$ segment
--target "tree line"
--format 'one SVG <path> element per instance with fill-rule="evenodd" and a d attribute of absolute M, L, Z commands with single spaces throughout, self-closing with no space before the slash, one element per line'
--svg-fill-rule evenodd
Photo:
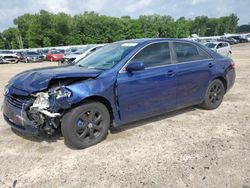
<path fill-rule="evenodd" d="M 55 14 L 42 10 L 37 14 L 25 14 L 14 19 L 14 23 L 15 27 L 11 27 L 0 33 L 0 49 L 6 48 L 7 49 L 30 48 L 55 46 L 66 45 L 70 45 L 107 43 L 126 39 L 139 38 L 152 38 L 156 37 L 179 38 L 187 38 L 192 34 L 196 34 L 200 36 L 205 36 L 222 35 L 225 33 L 236 33 L 239 18 L 234 14 L 218 18 L 209 18 L 206 16 L 199 16 L 192 19 L 187 19 L 184 17 L 174 20 L 171 16 L 153 15 L 141 15 L 138 19 L 134 19 L 129 16 L 117 17 L 106 16 L 93 12 L 86 12 L 73 16 L 62 12 Z"/>

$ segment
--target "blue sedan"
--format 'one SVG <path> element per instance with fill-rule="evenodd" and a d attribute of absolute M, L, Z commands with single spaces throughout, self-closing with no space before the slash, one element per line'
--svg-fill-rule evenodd
<path fill-rule="evenodd" d="M 117 42 L 107 45 L 71 66 L 37 69 L 26 71 L 17 75 L 11 79 L 6 87 L 3 109 L 4 118 L 15 130 L 31 134 L 53 134 L 57 128 L 61 130 L 66 142 L 77 148 L 85 148 L 98 143 L 105 138 L 110 128 L 115 128 L 127 123 L 193 105 L 198 105 L 209 110 L 219 107 L 223 99 L 224 94 L 233 86 L 235 79 L 235 68 L 232 59 L 222 56 L 202 45 L 191 41 L 172 39 L 136 39 Z"/>

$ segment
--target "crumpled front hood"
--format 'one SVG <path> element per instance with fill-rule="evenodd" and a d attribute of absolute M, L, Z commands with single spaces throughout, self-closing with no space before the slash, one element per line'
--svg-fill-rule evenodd
<path fill-rule="evenodd" d="M 57 67 L 50 67 L 38 69 L 35 69 L 27 71 L 20 73 L 15 76 L 9 81 L 9 85 L 10 85 L 18 89 L 23 90 L 31 94 L 48 88 L 49 84 L 51 80 L 71 78 L 94 78 L 103 72 L 101 70 L 82 68 L 84 67 L 74 66 L 67 66 L 61 67 L 55 66 Z"/>

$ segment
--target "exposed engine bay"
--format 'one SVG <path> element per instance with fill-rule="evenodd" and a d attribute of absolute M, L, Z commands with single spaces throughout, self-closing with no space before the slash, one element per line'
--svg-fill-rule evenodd
<path fill-rule="evenodd" d="M 94 82 L 91 82 L 102 73 L 102 70 L 82 68 L 75 66 L 70 66 L 64 67 L 41 68 L 23 72 L 18 74 L 10 80 L 5 90 L 5 119 L 16 128 L 21 131 L 26 131 L 36 135 L 42 134 L 44 133 L 49 135 L 53 134 L 56 130 L 60 130 L 61 124 L 62 117 L 75 105 L 83 100 L 91 94 L 90 88 Z M 12 112 L 16 110 L 16 112 Z"/>
<path fill-rule="evenodd" d="M 31 96 L 35 98 L 35 99 L 33 103 L 26 111 L 29 118 L 32 121 L 38 126 L 40 132 L 46 133 L 46 134 L 50 135 L 54 133 L 56 129 L 60 126 L 60 121 L 61 117 L 65 111 L 67 109 L 71 107 L 71 102 L 70 104 L 69 98 L 72 94 L 70 90 L 65 86 L 65 81 L 63 85 L 62 86 L 60 82 L 59 83 L 51 87 L 46 91 L 39 92 Z"/>

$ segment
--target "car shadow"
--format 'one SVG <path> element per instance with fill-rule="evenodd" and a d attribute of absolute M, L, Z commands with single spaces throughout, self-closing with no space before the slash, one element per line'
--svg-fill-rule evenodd
<path fill-rule="evenodd" d="M 48 135 L 44 134 L 37 136 L 26 134 L 20 132 L 12 128 L 11 127 L 12 132 L 18 136 L 19 136 L 27 140 L 29 140 L 35 142 L 41 142 L 45 141 L 49 143 L 55 142 L 59 140 L 63 140 L 63 137 L 60 129 L 56 130 L 56 132 L 52 135 Z"/>
<path fill-rule="evenodd" d="M 159 115 L 144 119 L 125 124 L 117 128 L 112 128 L 110 132 L 113 134 L 119 133 L 124 131 L 138 127 L 151 123 L 159 121 L 173 117 L 185 113 L 192 111 L 195 111 L 197 109 L 201 109 L 197 106 L 190 106 L 192 107 L 187 107 L 182 109 L 176 110 L 169 112 L 164 113 L 160 115 Z"/>
<path fill-rule="evenodd" d="M 192 111 L 194 111 L 200 107 L 194 106 L 191 107 L 188 107 L 170 112 L 148 118 L 130 123 L 125 124 L 120 127 L 116 128 L 112 128 L 110 131 L 111 134 L 115 134 L 120 133 L 124 131 L 138 127 L 143 126 L 150 123 L 160 121 L 166 119 L 185 113 Z M 60 129 L 57 129 L 55 133 L 52 135 L 45 135 L 45 134 L 38 136 L 34 136 L 26 134 L 19 132 L 12 128 L 12 132 L 18 136 L 19 136 L 27 140 L 29 140 L 35 142 L 42 142 L 44 141 L 50 143 L 57 142 L 58 140 L 62 140 L 64 139 Z M 76 149 L 70 145 L 70 144 L 65 142 L 65 143 L 69 148 L 74 149 Z"/>

